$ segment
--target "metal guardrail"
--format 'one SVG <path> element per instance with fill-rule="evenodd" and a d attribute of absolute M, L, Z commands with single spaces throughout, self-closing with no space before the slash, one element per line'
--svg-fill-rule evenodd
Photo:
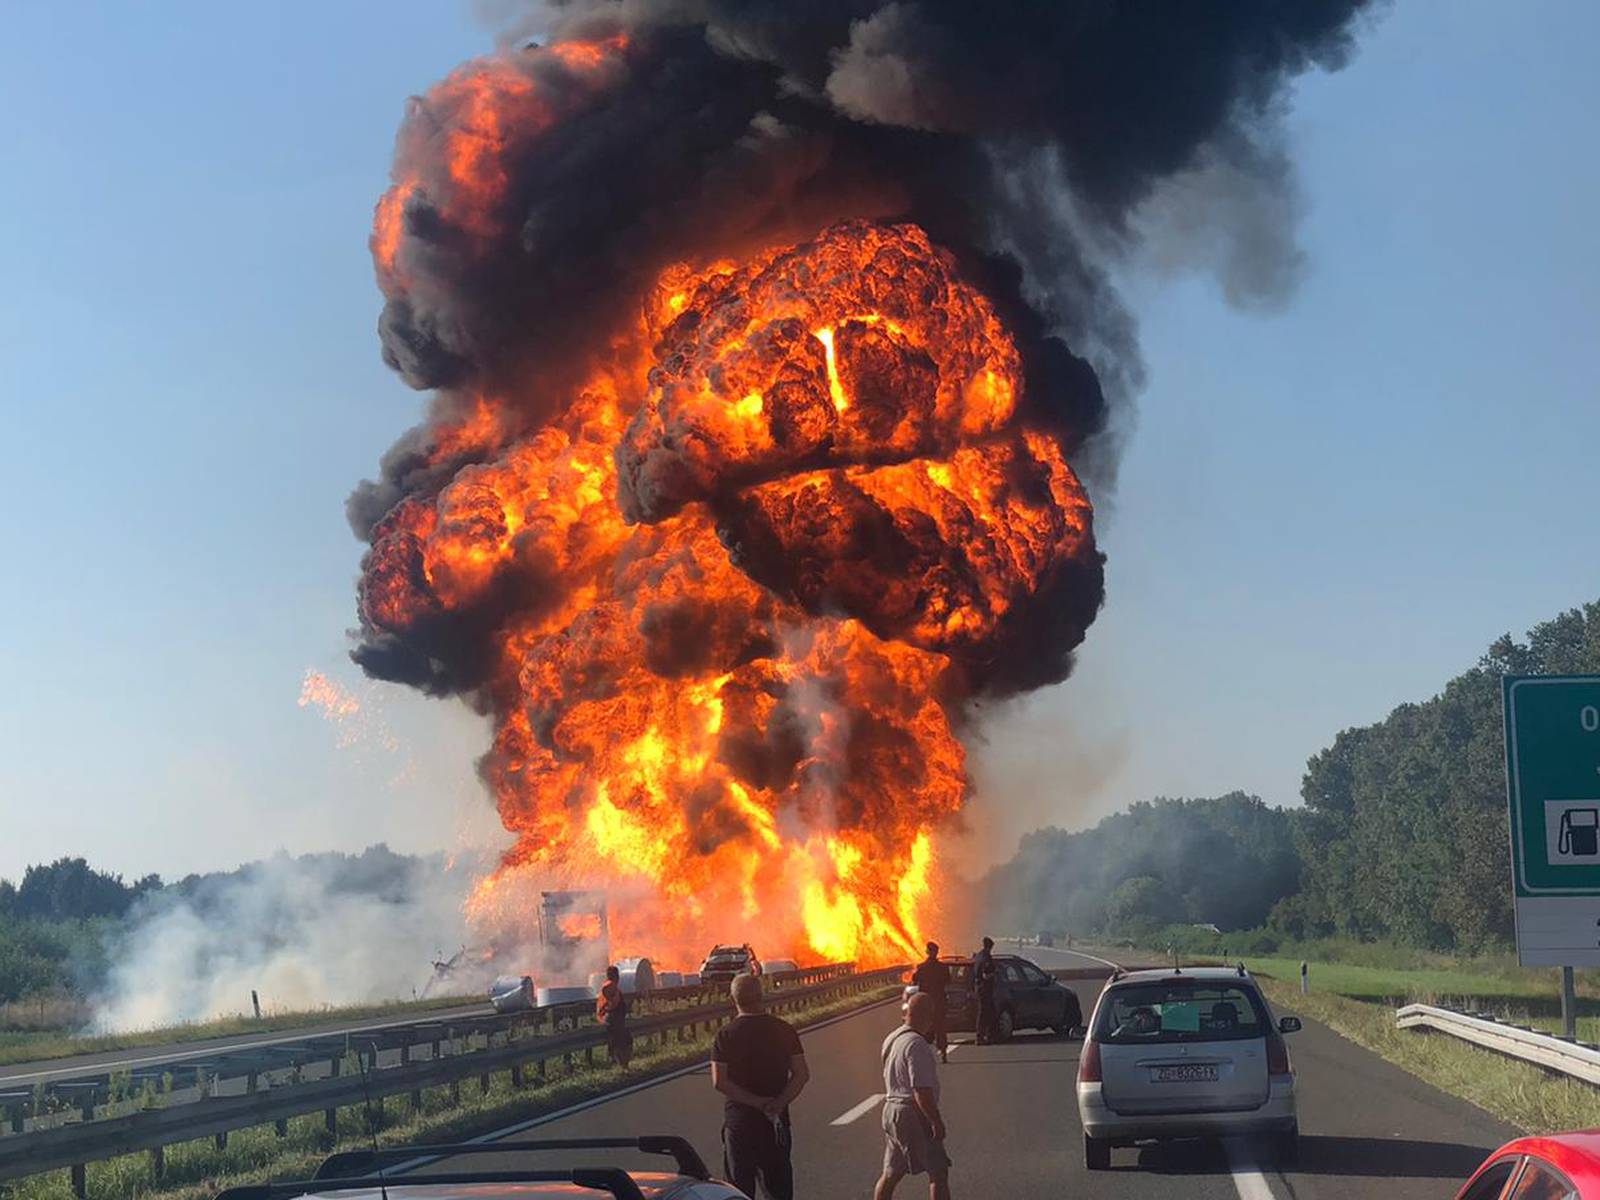
<path fill-rule="evenodd" d="M 505 1012 L 493 1011 L 485 999 L 480 1013 L 443 1015 L 424 1013 L 377 1024 L 364 1023 L 356 1028 L 264 1033 L 260 1038 L 217 1048 L 179 1044 L 155 1048 L 131 1068 L 112 1061 L 69 1070 L 44 1064 L 51 1078 L 39 1086 L 0 1079 L 0 1136 L 25 1132 L 29 1120 L 73 1110 L 92 1120 L 92 1110 L 118 1100 L 138 1099 L 150 1084 L 163 1093 L 212 1086 L 217 1079 L 243 1079 L 246 1091 L 256 1090 L 250 1079 L 298 1069 L 307 1063 L 343 1057 L 376 1044 L 382 1054 L 392 1053 L 403 1045 L 481 1038 L 493 1041 L 496 1036 L 568 1030 L 593 1018 L 594 1000 L 588 999 Z M 724 986 L 698 984 L 650 991 L 632 997 L 641 1016 L 662 1006 L 718 1002 L 726 996 Z M 853 964 L 829 964 L 767 976 L 768 985 L 777 989 L 819 983 L 853 971 Z M 156 1057 L 163 1048 L 171 1057 Z"/>
<path fill-rule="evenodd" d="M 1397 1027 L 1404 1029 L 1427 1029 L 1445 1033 L 1499 1053 L 1593 1084 L 1600 1084 L 1600 1046 L 1572 1041 L 1550 1033 L 1502 1021 L 1486 1013 L 1472 1013 L 1428 1004 L 1410 1004 L 1396 1011 Z"/>
<path fill-rule="evenodd" d="M 160 1175 L 166 1146 L 207 1136 L 224 1143 L 228 1132 L 273 1123 L 282 1136 L 289 1118 L 323 1111 L 328 1131 L 334 1132 L 338 1108 L 377 1102 L 380 1114 L 384 1097 L 408 1093 L 412 1107 L 420 1107 L 422 1090 L 475 1079 L 487 1091 L 491 1074 L 508 1070 L 519 1087 L 529 1066 L 543 1079 L 548 1062 L 559 1059 L 569 1066 L 579 1053 L 590 1062 L 606 1044 L 604 1030 L 592 1024 L 568 1033 L 540 1033 L 534 1023 L 577 1008 L 592 1019 L 592 1001 L 480 1019 L 502 1025 L 499 1037 L 461 1030 L 481 1020 L 458 1022 L 427 1021 L 284 1046 L 273 1045 L 252 1054 L 247 1047 L 205 1064 L 212 1071 L 193 1088 L 106 1106 L 96 1102 L 104 1085 L 99 1078 L 53 1085 L 74 1097 L 76 1119 L 53 1125 L 33 1119 L 8 1121 L 0 1138 L 0 1181 L 70 1167 L 74 1193 L 84 1195 L 85 1164 L 148 1149 Z M 768 1010 L 783 1012 L 817 1000 L 901 981 L 904 965 L 857 974 L 843 964 L 771 977 Z M 707 1031 L 734 1015 L 729 1001 L 709 1001 L 628 1021 L 635 1040 L 687 1038 L 704 1025 Z M 220 1084 L 233 1079 L 243 1084 L 235 1094 L 218 1095 Z"/>

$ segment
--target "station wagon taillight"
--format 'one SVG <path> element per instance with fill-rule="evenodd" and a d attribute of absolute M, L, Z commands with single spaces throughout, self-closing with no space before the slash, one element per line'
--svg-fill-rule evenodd
<path fill-rule="evenodd" d="M 1266 1045 L 1268 1075 L 1287 1075 L 1293 1072 L 1285 1039 L 1276 1030 L 1268 1030 Z"/>
<path fill-rule="evenodd" d="M 1095 1083 L 1103 1081 L 1103 1076 L 1100 1046 L 1091 1038 L 1086 1038 L 1082 1044 L 1079 1063 L 1078 1079 L 1079 1083 Z"/>

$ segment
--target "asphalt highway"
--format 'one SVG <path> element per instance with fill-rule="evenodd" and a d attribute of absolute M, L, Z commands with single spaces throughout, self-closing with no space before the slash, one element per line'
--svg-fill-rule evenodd
<path fill-rule="evenodd" d="M 1084 1167 L 1073 1091 L 1079 1043 L 1043 1033 L 1022 1033 L 1007 1045 L 978 1047 L 961 1034 L 941 1075 L 956 1198 L 1117 1197 L 1135 1200 L 1416 1200 L 1450 1196 L 1488 1152 L 1515 1132 L 1468 1104 L 1438 1091 L 1312 1022 L 1289 1040 L 1299 1081 L 1303 1164 L 1285 1175 L 1260 1160 L 1249 1143 L 1175 1145 L 1113 1150 L 1112 1171 L 1089 1173 Z M 879 1045 L 900 1018 L 898 1004 L 891 1003 L 815 1027 L 803 1035 L 813 1079 L 793 1109 L 796 1176 L 800 1197 L 868 1197 L 881 1161 Z M 619 1095 L 503 1133 L 520 1139 L 677 1133 L 688 1137 L 719 1175 L 721 1105 L 703 1066 L 637 1086 Z M 562 1155 L 543 1165 L 615 1164 L 661 1170 L 660 1159 Z M 1021 953 L 1047 968 L 1092 966 L 1083 955 L 1026 947 Z M 1101 983 L 1074 982 L 1087 1016 Z M 925 1185 L 912 1178 L 902 1185 L 899 1196 L 925 1196 Z M 473 1163 L 486 1169 L 517 1165 L 491 1156 Z"/>

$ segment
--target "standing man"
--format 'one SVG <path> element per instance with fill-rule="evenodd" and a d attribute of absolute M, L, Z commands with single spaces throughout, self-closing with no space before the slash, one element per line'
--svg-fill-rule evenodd
<path fill-rule="evenodd" d="M 793 1200 L 792 1146 L 789 1104 L 801 1093 L 810 1076 L 799 1036 L 790 1024 L 763 1011 L 762 984 L 757 976 L 747 973 L 736 976 L 729 987 L 738 1015 L 717 1034 L 711 1056 L 711 1076 L 714 1087 L 726 1097 L 723 1133 L 725 1176 L 747 1196 L 755 1197 L 758 1177 L 769 1200 Z"/>
<path fill-rule="evenodd" d="M 950 1200 L 948 1173 L 951 1162 L 945 1148 L 946 1130 L 938 1104 L 939 1092 L 937 1065 L 929 1039 L 933 1032 L 934 1008 L 931 995 L 914 993 L 907 1006 L 905 1024 L 890 1032 L 881 1049 L 885 1097 L 881 1118 L 886 1144 L 882 1173 L 874 1189 L 874 1200 L 889 1200 L 905 1175 L 928 1174 L 930 1200 Z"/>
<path fill-rule="evenodd" d="M 623 1071 L 627 1071 L 631 1060 L 632 1038 L 626 1027 L 629 1003 L 620 986 L 620 972 L 618 966 L 612 965 L 606 969 L 606 982 L 602 987 L 597 998 L 597 1018 L 604 1028 L 611 1056 L 619 1065 Z"/>
<path fill-rule="evenodd" d="M 939 960 L 939 944 L 930 941 L 926 946 L 927 957 L 917 968 L 913 974 L 912 982 L 920 992 L 929 996 L 934 1000 L 934 1041 L 940 1053 L 941 1061 L 948 1062 L 947 1012 L 947 992 L 951 975 L 950 968 Z"/>
<path fill-rule="evenodd" d="M 995 994 L 998 970 L 992 956 L 993 938 L 983 936 L 981 950 L 974 956 L 972 965 L 975 991 L 977 999 L 976 1042 L 981 1045 L 988 1044 L 995 1040 L 996 1009 Z"/>

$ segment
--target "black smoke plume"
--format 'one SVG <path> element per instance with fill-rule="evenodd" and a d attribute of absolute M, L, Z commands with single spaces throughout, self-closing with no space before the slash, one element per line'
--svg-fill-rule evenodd
<path fill-rule="evenodd" d="M 464 229 L 420 191 L 404 199 L 397 265 L 406 285 L 391 285 L 379 324 L 385 360 L 414 388 L 439 390 L 433 416 L 450 417 L 479 389 L 495 391 L 533 429 L 606 339 L 612 315 L 673 260 L 737 255 L 847 219 L 913 221 L 956 254 L 1014 331 L 1026 365 L 1029 420 L 1056 423 L 1077 468 L 1103 487 L 1114 475 L 1116 412 L 1143 378 L 1131 320 L 1106 280 L 1105 253 L 1136 238 L 1135 216 L 1169 179 L 1226 162 L 1229 190 L 1281 225 L 1293 216 L 1293 183 L 1279 128 L 1286 83 L 1309 68 L 1337 69 L 1347 59 L 1366 0 L 1014 0 L 996 5 L 954 0 L 554 0 L 550 4 L 494 5 L 504 26 L 503 64 L 535 82 L 551 113 L 550 127 L 524 144 L 507 135 L 505 199 L 493 228 Z M 384 519 L 407 497 L 432 495 L 463 464 L 429 454 L 429 424 L 400 441 L 349 501 L 349 520 L 362 539 L 381 538 Z M 355 657 L 370 673 L 442 691 L 471 689 L 481 673 L 447 624 L 409 645 L 366 622 Z M 1228 293 L 1248 301 L 1253 279 L 1268 290 L 1293 275 L 1293 235 L 1275 228 L 1229 269 Z M 463 114 L 433 93 L 413 101 L 398 141 L 397 161 L 420 156 Z M 610 38 L 623 45 L 603 84 L 526 46 Z"/>

